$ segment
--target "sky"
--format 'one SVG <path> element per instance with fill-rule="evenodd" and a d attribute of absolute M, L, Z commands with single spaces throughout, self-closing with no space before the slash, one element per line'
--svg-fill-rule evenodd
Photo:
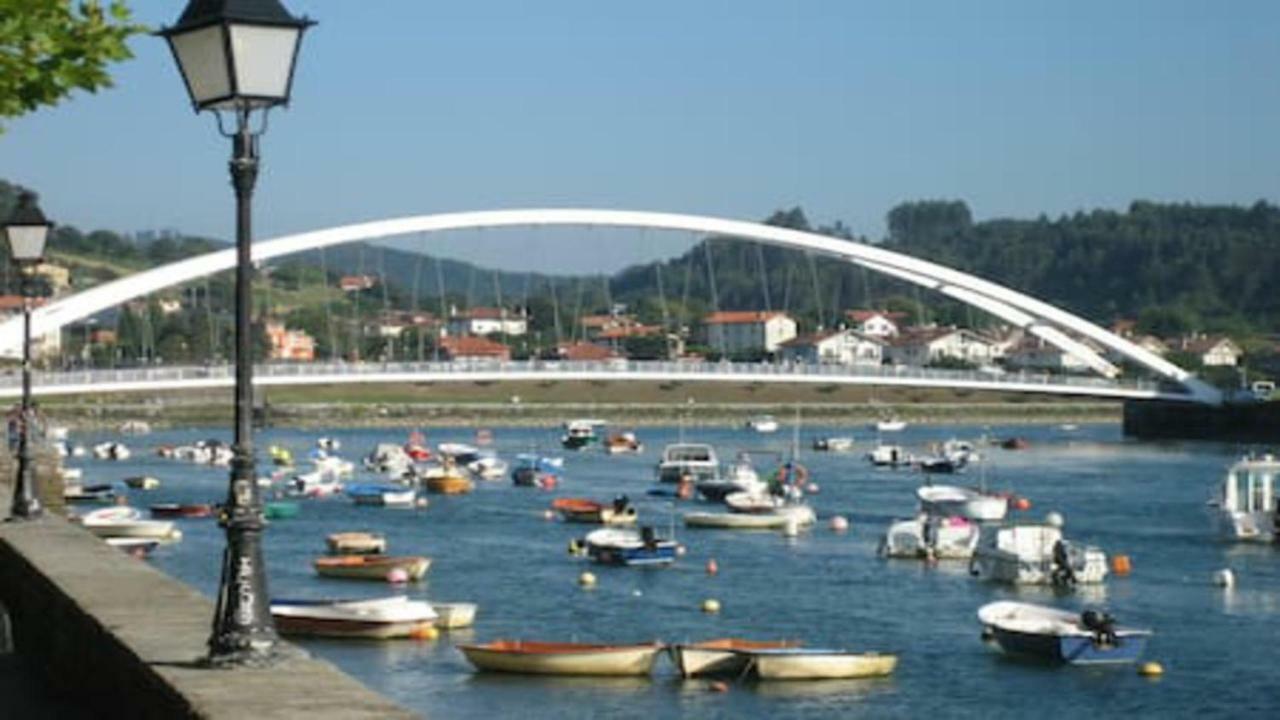
<path fill-rule="evenodd" d="M 898 202 L 932 198 L 963 199 L 978 218 L 1052 216 L 1096 207 L 1125 208 L 1132 199 L 1245 204 L 1276 197 L 1280 184 L 1280 82 L 1280 4 L 1272 1 L 1110 0 L 648 0 L 639 3 L 586 0 L 283 0 L 288 9 L 319 21 L 304 40 L 291 107 L 274 113 L 262 146 L 263 168 L 255 201 L 255 233 L 260 239 L 368 220 L 439 212 L 526 207 L 589 207 L 680 212 L 754 221 L 798 204 L 816 224 L 839 220 L 874 239 L 883 236 L 885 214 Z M 165 42 L 145 35 L 132 41 L 136 59 L 113 67 L 117 86 L 9 121 L 0 140 L 0 177 L 37 189 L 47 215 L 62 223 L 127 232 L 165 228 L 230 239 L 235 209 L 225 166 L 230 149 L 209 115 L 194 115 Z M 479 231 L 405 241 L 409 247 L 512 271 L 606 272 L 682 251 L 694 240 L 686 234 L 543 230 Z M 154 27 L 175 22 L 185 1 L 131 0 L 137 19 Z"/>

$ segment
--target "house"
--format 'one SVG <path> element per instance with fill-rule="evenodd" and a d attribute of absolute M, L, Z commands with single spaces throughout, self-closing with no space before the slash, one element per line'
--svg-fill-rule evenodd
<path fill-rule="evenodd" d="M 33 267 L 34 274 L 44 278 L 55 296 L 60 294 L 71 287 L 70 272 L 68 268 L 48 262 L 43 262 Z"/>
<path fill-rule="evenodd" d="M 906 313 L 877 310 L 864 310 L 857 309 L 845 311 L 845 316 L 852 325 L 853 329 L 862 335 L 868 337 L 889 338 L 897 336 L 900 330 L 900 325 L 907 317 Z"/>
<path fill-rule="evenodd" d="M 448 335 L 469 336 L 485 336 L 495 334 L 517 336 L 525 335 L 528 331 L 528 323 L 527 312 L 523 309 L 510 310 L 506 308 L 478 307 L 460 311 L 456 307 L 451 309 L 448 325 Z"/>
<path fill-rule="evenodd" d="M 796 321 L 783 312 L 745 311 L 722 311 L 709 314 L 702 320 L 706 330 L 706 341 L 709 346 L 726 354 L 755 351 L 774 352 L 783 343 L 797 336 Z"/>
<path fill-rule="evenodd" d="M 612 314 L 610 315 L 590 315 L 584 316 L 579 320 L 583 330 L 583 336 L 590 341 L 603 341 L 615 346 L 628 337 L 653 335 L 660 334 L 662 330 L 659 326 L 642 324 L 634 316 L 622 314 Z"/>
<path fill-rule="evenodd" d="M 268 321 L 265 325 L 265 333 L 270 344 L 269 359 L 302 362 L 311 362 L 315 360 L 315 340 L 305 331 L 288 329 L 283 322 L 276 321 Z"/>
<path fill-rule="evenodd" d="M 1169 343 L 1172 349 L 1193 355 L 1202 366 L 1209 367 L 1232 367 L 1237 366 L 1243 354 L 1243 349 L 1227 337 L 1195 335 L 1181 338 Z"/>
<path fill-rule="evenodd" d="M 162 315 L 167 316 L 176 314 L 182 311 L 183 307 L 182 300 L 175 298 L 161 298 L 157 300 L 157 305 Z"/>
<path fill-rule="evenodd" d="M 571 343 L 565 343 L 556 347 L 556 354 L 560 359 L 568 361 L 599 362 L 617 360 L 621 358 L 614 349 L 589 342 L 578 341 Z"/>
<path fill-rule="evenodd" d="M 472 336 L 450 336 L 442 338 L 439 343 L 439 348 L 443 358 L 450 361 L 466 361 L 489 360 L 509 361 L 511 357 L 510 347 L 484 337 Z"/>
<path fill-rule="evenodd" d="M 1165 356 L 1170 349 L 1166 343 L 1152 335 L 1134 335 L 1131 331 L 1128 335 L 1120 335 L 1142 349 L 1159 356 Z M 1114 364 L 1120 365 L 1129 360 L 1127 356 L 1114 349 L 1108 348 L 1104 354 L 1104 358 Z M 1112 331 L 1115 332 L 1115 326 Z"/>
<path fill-rule="evenodd" d="M 794 363 L 820 364 L 849 366 L 877 366 L 882 363 L 885 343 L 882 339 L 867 336 L 851 329 L 841 329 L 800 336 L 781 344 L 780 351 L 782 360 Z"/>
<path fill-rule="evenodd" d="M 36 360 L 43 360 L 58 356 L 61 351 L 61 332 L 50 332 L 45 335 L 32 335 L 32 357 Z M 0 320 L 4 320 L 21 315 L 23 310 L 24 298 L 20 295 L 0 295 Z M 30 308 L 33 310 L 45 304 L 46 298 L 30 298 Z"/>
<path fill-rule="evenodd" d="M 340 277 L 339 286 L 342 291 L 350 293 L 358 292 L 374 288 L 377 284 L 377 280 L 376 276 L 370 275 L 349 275 Z"/>
<path fill-rule="evenodd" d="M 1004 357 L 1004 365 L 1010 369 L 1073 373 L 1090 371 L 1090 365 L 1077 357 L 1040 338 L 1034 337 L 1027 337 L 1019 344 L 1008 351 Z"/>
<path fill-rule="evenodd" d="M 902 330 L 899 335 L 891 340 L 886 350 L 886 357 L 893 365 L 924 366 L 948 358 L 967 362 L 980 366 L 989 364 L 995 355 L 995 347 L 992 341 L 984 336 L 971 330 L 952 327 L 910 327 Z"/>

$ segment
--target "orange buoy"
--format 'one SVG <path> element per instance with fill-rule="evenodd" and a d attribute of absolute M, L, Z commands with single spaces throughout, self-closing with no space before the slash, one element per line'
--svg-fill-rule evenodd
<path fill-rule="evenodd" d="M 706 567 L 706 574 L 713 576 L 718 573 L 718 565 L 715 559 L 714 558 L 707 560 Z"/>
<path fill-rule="evenodd" d="M 1132 567 L 1129 556 L 1124 554 L 1117 554 L 1112 557 L 1111 569 L 1113 574 L 1117 576 L 1126 576 L 1131 573 Z"/>
<path fill-rule="evenodd" d="M 1013 500 L 1013 508 L 1020 511 L 1026 511 L 1031 509 L 1032 505 L 1029 499 L 1022 497 L 1018 497 Z"/>
<path fill-rule="evenodd" d="M 409 637 L 413 639 L 424 640 L 434 640 L 439 636 L 439 632 L 432 624 L 424 623 L 416 627 L 409 632 Z"/>
<path fill-rule="evenodd" d="M 682 478 L 677 487 L 677 497 L 680 499 L 689 499 L 693 497 L 694 485 L 692 481 L 687 479 Z"/>
<path fill-rule="evenodd" d="M 713 692 L 720 693 L 725 693 L 729 691 L 729 685 L 723 681 L 713 681 L 708 685 L 708 689 Z"/>

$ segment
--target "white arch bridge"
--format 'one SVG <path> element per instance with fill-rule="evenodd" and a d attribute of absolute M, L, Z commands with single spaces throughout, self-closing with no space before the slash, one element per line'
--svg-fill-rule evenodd
<path fill-rule="evenodd" d="M 1203 403 L 1221 403 L 1221 392 L 1176 365 L 1084 319 L 1012 289 L 922 259 L 857 242 L 762 224 L 693 215 L 595 209 L 527 209 L 434 214 L 362 223 L 292 235 L 254 243 L 253 252 L 255 263 L 332 245 L 404 235 L 468 229 L 553 226 L 578 226 L 669 230 L 745 239 L 835 258 L 933 290 L 984 311 L 1081 359 L 1099 378 L 1058 378 L 1043 382 L 1022 382 L 1009 377 L 962 378 L 938 372 L 788 367 L 784 373 L 773 366 L 708 365 L 628 363 L 590 368 L 566 364 L 553 368 L 508 363 L 482 371 L 481 366 L 406 365 L 401 367 L 316 365 L 305 371 L 295 366 L 263 368 L 258 380 L 262 385 L 342 382 L 460 380 L 488 381 L 546 377 L 551 374 L 568 379 L 709 380 L 727 375 L 735 381 L 848 383 L 934 386 L 963 387 L 981 386 L 988 389 L 1122 398 L 1157 397 Z M 33 336 L 59 331 L 65 325 L 140 296 L 232 268 L 236 261 L 234 247 L 144 271 L 58 300 L 36 310 L 32 317 Z M 161 372 L 166 388 L 214 386 L 228 383 L 211 368 L 157 368 L 133 371 L 96 371 L 126 375 L 42 374 L 34 381 L 37 393 L 161 389 Z M 1087 344 L 1107 349 L 1148 370 L 1159 382 L 1152 384 L 1119 382 L 1119 369 Z M 18 356 L 21 345 L 21 317 L 0 324 L 0 354 Z M 10 392 L 0 381 L 0 392 Z"/>

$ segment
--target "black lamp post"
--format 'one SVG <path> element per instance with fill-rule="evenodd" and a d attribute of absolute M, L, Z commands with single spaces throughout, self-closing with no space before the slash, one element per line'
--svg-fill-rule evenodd
<path fill-rule="evenodd" d="M 31 457 L 30 434 L 33 424 L 31 393 L 31 332 L 30 299 L 33 289 L 31 279 L 32 270 L 43 261 L 44 249 L 52 224 L 47 221 L 37 204 L 36 195 L 24 191 L 2 229 L 9 246 L 11 259 L 18 268 L 24 320 L 22 375 L 22 394 L 19 424 L 19 442 L 16 481 L 12 496 L 11 519 L 25 520 L 40 518 L 43 512 L 35 491 L 34 464 Z"/>
<path fill-rule="evenodd" d="M 190 0 L 175 26 L 161 30 L 159 34 L 167 40 L 181 72 L 195 110 L 215 112 L 220 132 L 234 141 L 230 172 L 237 202 L 236 354 L 234 453 L 228 495 L 221 522 L 227 536 L 216 612 L 209 644 L 209 663 L 214 666 L 265 665 L 276 659 L 277 635 L 271 618 L 261 540 L 264 524 L 261 498 L 257 487 L 252 439 L 251 226 L 251 198 L 258 170 L 257 138 L 265 131 L 268 110 L 288 103 L 298 49 L 310 19 L 293 17 L 277 0 Z M 223 123 L 227 121 L 235 123 L 229 130 Z"/>

